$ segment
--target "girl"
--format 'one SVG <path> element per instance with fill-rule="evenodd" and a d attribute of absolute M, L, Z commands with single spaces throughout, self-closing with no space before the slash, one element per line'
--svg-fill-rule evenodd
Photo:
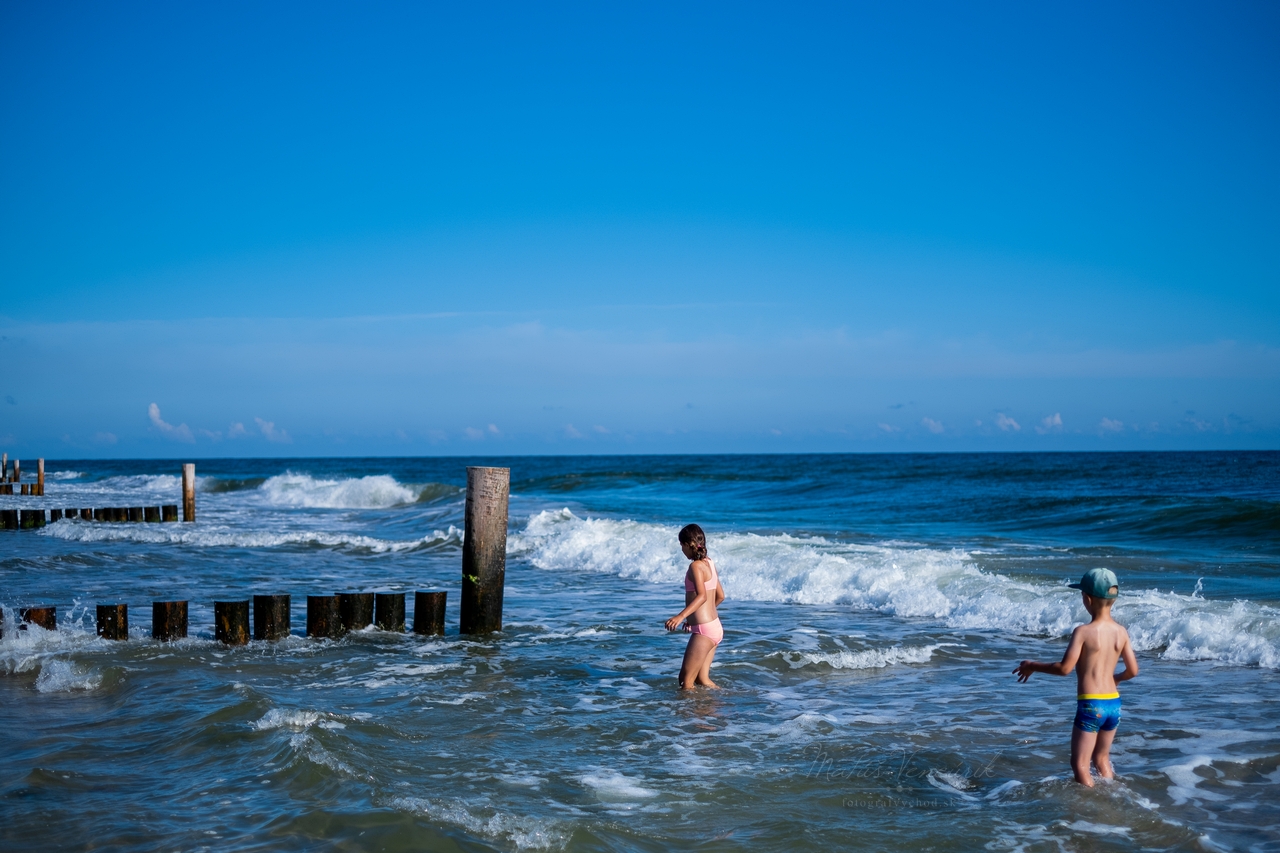
<path fill-rule="evenodd" d="M 668 631 L 677 631 L 681 622 L 687 620 L 686 630 L 692 634 L 686 649 L 679 676 L 680 688 L 687 689 L 700 685 L 714 688 L 719 687 L 711 680 L 709 672 L 716 648 L 723 638 L 723 630 L 716 608 L 726 598 L 715 567 L 708 558 L 704 531 L 696 524 L 688 524 L 679 533 L 679 541 L 684 555 L 692 561 L 685 577 L 686 606 L 681 612 L 665 622 Z"/>

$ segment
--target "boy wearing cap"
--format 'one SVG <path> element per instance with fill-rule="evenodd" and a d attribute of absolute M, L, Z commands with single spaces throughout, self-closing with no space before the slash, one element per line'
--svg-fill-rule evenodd
<path fill-rule="evenodd" d="M 1111 618 L 1112 606 L 1119 593 L 1117 577 L 1106 568 L 1095 568 L 1087 572 L 1079 583 L 1069 585 L 1082 591 L 1083 604 L 1093 621 L 1075 629 L 1062 660 L 1056 664 L 1025 660 L 1014 670 L 1020 682 L 1025 682 L 1036 672 L 1064 676 L 1077 669 L 1078 701 L 1071 742 L 1071 762 L 1076 781 L 1091 788 L 1090 759 L 1102 778 L 1114 778 L 1109 753 L 1121 715 L 1121 704 L 1117 683 L 1137 677 L 1139 669 L 1126 629 Z M 1122 657 L 1126 668 L 1116 675 L 1115 666 Z"/>

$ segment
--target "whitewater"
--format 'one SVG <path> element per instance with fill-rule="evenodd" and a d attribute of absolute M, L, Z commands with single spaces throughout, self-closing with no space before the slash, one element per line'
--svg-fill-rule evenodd
<path fill-rule="evenodd" d="M 698 839 L 726 849 L 1036 849 L 1279 849 L 1280 713 L 1268 699 L 1280 684 L 1280 454 L 1060 454 L 998 457 L 644 457 L 481 460 L 513 468 L 504 632 L 486 640 L 456 635 L 466 459 L 199 461 L 197 524 L 113 524 L 66 520 L 0 540 L 0 725 L 21 736 L 1 740 L 4 847 L 74 846 L 90 835 L 110 847 L 485 849 L 664 850 Z M 1129 628 L 1143 671 L 1124 687 L 1125 717 L 1114 753 L 1121 780 L 1086 794 L 1072 783 L 1065 764 L 1073 682 L 1045 677 L 1018 686 L 1009 672 L 1020 658 L 1055 659 L 1085 614 L 1068 583 L 1096 565 L 1116 570 L 1124 589 L 1114 615 Z M 660 628 L 684 601 L 676 530 L 689 520 L 702 523 L 727 592 L 715 695 L 682 697 L 672 689 L 684 639 Z M 448 635 L 430 639 L 369 629 L 332 643 L 305 639 L 305 596 L 338 591 L 448 589 Z M 176 502 L 178 462 L 52 462 L 44 499 L 0 498 L 4 506 L 134 506 Z M 293 596 L 292 637 L 230 650 L 212 641 L 212 601 L 282 591 Z M 188 598 L 192 636 L 171 645 L 149 640 L 150 601 Z M 128 602 L 131 640 L 110 644 L 94 635 L 95 604 Z M 18 606 L 56 604 L 60 629 L 14 631 Z M 175 782 L 163 795 L 140 782 L 159 774 Z"/>

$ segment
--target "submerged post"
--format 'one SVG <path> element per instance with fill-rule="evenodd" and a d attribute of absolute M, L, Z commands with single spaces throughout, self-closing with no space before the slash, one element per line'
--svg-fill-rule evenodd
<path fill-rule="evenodd" d="M 128 625 L 127 604 L 119 604 L 103 605 L 96 606 L 97 626 L 97 634 L 107 640 L 128 640 Z"/>
<path fill-rule="evenodd" d="M 164 641 L 169 641 L 186 638 L 188 633 L 188 601 L 159 601 L 153 602 L 153 616 L 152 637 L 157 640 Z"/>
<path fill-rule="evenodd" d="M 385 631 L 398 632 L 404 632 L 405 626 L 405 593 L 375 593 L 375 623 L 378 629 Z"/>
<path fill-rule="evenodd" d="M 195 522 L 195 463 L 184 463 L 182 467 L 183 513 L 183 522 Z"/>
<path fill-rule="evenodd" d="M 465 506 L 465 526 L 463 556 L 460 631 L 464 634 L 485 634 L 501 630 L 507 531 L 510 468 L 467 467 L 468 481 Z"/>
<path fill-rule="evenodd" d="M 215 640 L 229 645 L 246 645 L 249 641 L 249 619 L 250 601 L 214 601 L 215 617 Z"/>
<path fill-rule="evenodd" d="M 253 595 L 254 640 L 276 641 L 289 637 L 291 619 L 289 594 L 281 595 Z"/>
<path fill-rule="evenodd" d="M 164 505 L 161 507 L 162 521 L 165 522 L 178 522 L 178 505 Z"/>
<path fill-rule="evenodd" d="M 312 638 L 329 639 L 336 639 L 342 636 L 343 630 L 338 595 L 314 596 L 308 595 L 307 600 L 307 636 Z"/>
<path fill-rule="evenodd" d="M 36 625 L 46 630 L 56 630 L 57 626 L 56 613 L 56 606 L 31 606 L 19 609 L 19 621 L 23 624 L 19 625 L 19 630 L 26 630 L 26 625 Z"/>
<path fill-rule="evenodd" d="M 37 463 L 37 473 L 36 494 L 40 496 L 44 495 L 45 470 L 43 458 L 38 458 Z"/>
<path fill-rule="evenodd" d="M 444 635 L 445 611 L 447 595 L 445 591 L 432 592 L 417 591 L 415 595 L 415 611 L 413 629 L 415 634 L 440 636 Z"/>
<path fill-rule="evenodd" d="M 153 507 L 145 507 L 144 510 L 145 516 L 144 520 L 148 523 L 160 523 L 161 519 L 161 509 L 158 505 Z"/>
<path fill-rule="evenodd" d="M 341 619 L 344 631 L 359 631 L 369 626 L 373 622 L 374 602 L 374 593 L 339 593 L 338 597 Z"/>

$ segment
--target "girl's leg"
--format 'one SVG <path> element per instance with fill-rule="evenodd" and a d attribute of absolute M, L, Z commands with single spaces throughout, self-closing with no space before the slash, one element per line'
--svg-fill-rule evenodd
<path fill-rule="evenodd" d="M 1097 769 L 1100 776 L 1109 779 L 1114 778 L 1114 772 L 1110 761 L 1109 754 L 1117 729 L 1113 729 L 1109 731 L 1099 731 L 1096 743 L 1092 751 L 1092 758 L 1093 764 Z"/>
<path fill-rule="evenodd" d="M 1090 760 L 1094 750 L 1096 742 L 1100 739 L 1098 732 L 1088 732 L 1073 726 L 1072 730 L 1071 751 L 1071 762 L 1076 782 L 1089 787 L 1094 787 L 1090 772 Z"/>
<path fill-rule="evenodd" d="M 690 639 L 685 652 L 679 676 L 680 688 L 689 689 L 695 686 L 695 679 L 700 672 L 704 662 L 708 655 L 714 652 L 715 644 L 710 638 L 700 634 L 693 634 Z"/>
<path fill-rule="evenodd" d="M 694 682 L 703 686 L 714 688 L 719 688 L 711 679 L 710 674 L 710 669 L 718 646 L 713 646 L 710 652 L 706 657 L 702 666 Z"/>

